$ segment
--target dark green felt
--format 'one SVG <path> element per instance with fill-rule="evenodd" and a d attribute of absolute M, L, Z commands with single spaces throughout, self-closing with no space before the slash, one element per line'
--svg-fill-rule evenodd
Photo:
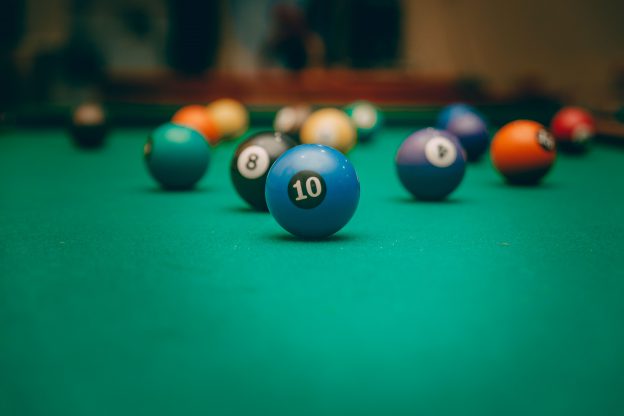
<path fill-rule="evenodd" d="M 362 202 L 352 222 L 336 237 L 324 242 L 300 242 L 289 237 L 268 215 L 249 211 L 230 185 L 228 167 L 234 143 L 215 149 L 209 174 L 195 192 L 161 192 L 148 177 L 142 161 L 143 130 L 115 131 L 102 151 L 86 152 L 73 148 L 62 130 L 22 130 L 0 136 L 0 415 L 363 415 L 417 414 L 568 415 L 620 415 L 624 413 L 624 157 L 622 150 L 597 146 L 584 157 L 561 157 L 542 187 L 515 188 L 504 185 L 487 160 L 469 167 L 464 183 L 447 203 L 423 203 L 411 201 L 395 177 L 393 156 L 407 129 L 387 129 L 371 144 L 357 148 L 350 156 L 361 178 Z"/>

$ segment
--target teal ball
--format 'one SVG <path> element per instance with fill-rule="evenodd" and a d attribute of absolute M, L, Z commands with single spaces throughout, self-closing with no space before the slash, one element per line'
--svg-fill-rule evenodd
<path fill-rule="evenodd" d="M 165 189 L 174 190 L 191 189 L 204 176 L 210 163 L 210 148 L 203 136 L 196 130 L 176 124 L 167 123 L 158 127 L 150 134 L 147 142 L 144 147 L 144 155 L 147 168 L 152 177 Z"/>

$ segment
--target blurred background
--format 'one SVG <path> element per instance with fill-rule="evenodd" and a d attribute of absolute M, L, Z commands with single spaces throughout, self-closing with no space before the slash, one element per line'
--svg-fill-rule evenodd
<path fill-rule="evenodd" d="M 501 101 L 526 97 L 545 97 L 597 107 L 617 106 L 624 100 L 624 2 L 611 0 L 504 0 L 204 0 L 4 0 L 0 20 L 0 110 L 71 104 L 94 97 L 110 103 L 173 104 L 208 101 L 220 96 L 232 96 L 252 105 L 277 105 L 301 100 L 330 103 L 365 98 L 388 104 L 415 103 L 440 103 L 459 99 L 477 102 Z"/>

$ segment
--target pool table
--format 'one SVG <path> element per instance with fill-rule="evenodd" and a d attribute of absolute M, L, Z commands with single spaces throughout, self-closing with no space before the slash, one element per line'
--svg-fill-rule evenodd
<path fill-rule="evenodd" d="M 225 143 L 213 150 L 210 171 L 193 192 L 166 192 L 158 188 L 145 169 L 141 151 L 149 128 L 114 129 L 105 147 L 98 151 L 83 151 L 72 146 L 64 128 L 18 128 L 0 134 L 0 413 L 4 415 L 471 415 L 623 415 L 624 407 L 624 148 L 597 143 L 586 156 L 560 155 L 553 170 L 539 187 L 514 187 L 504 184 L 487 158 L 470 165 L 462 185 L 446 202 L 413 201 L 397 180 L 393 159 L 401 140 L 421 124 L 391 124 L 370 143 L 360 145 L 349 154 L 361 180 L 361 200 L 353 220 L 335 236 L 318 242 L 299 241 L 283 231 L 267 213 L 254 212 L 237 196 L 230 182 L 229 165 L 236 143 Z"/>

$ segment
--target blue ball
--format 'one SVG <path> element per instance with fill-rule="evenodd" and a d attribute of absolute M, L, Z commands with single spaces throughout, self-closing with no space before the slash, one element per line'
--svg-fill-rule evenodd
<path fill-rule="evenodd" d="M 480 115 L 478 111 L 473 107 L 466 104 L 460 103 L 454 103 L 443 108 L 438 115 L 436 123 L 436 126 L 438 129 L 445 130 L 452 119 L 456 118 L 455 117 L 467 114 L 473 114 Z"/>
<path fill-rule="evenodd" d="M 417 198 L 425 200 L 439 200 L 445 198 L 458 187 L 464 177 L 466 160 L 464 152 L 457 138 L 448 132 L 431 128 L 427 128 L 418 131 L 409 136 L 401 145 L 396 156 L 396 163 L 398 175 L 405 188 Z"/>
<path fill-rule="evenodd" d="M 294 147 L 283 154 L 273 165 L 268 174 L 265 190 L 267 206 L 270 212 L 279 224 L 289 232 L 298 237 L 316 239 L 330 236 L 344 227 L 352 217 L 358 205 L 360 194 L 360 184 L 354 167 L 342 153 L 328 146 L 313 144 L 307 144 Z"/>
<path fill-rule="evenodd" d="M 194 129 L 171 123 L 167 123 L 155 129 L 150 135 L 144 147 L 145 160 L 149 173 L 164 189 L 188 189 L 193 187 L 204 175 L 209 165 L 210 159 L 210 148 L 204 137 Z"/>
<path fill-rule="evenodd" d="M 452 118 L 445 129 L 458 138 L 467 155 L 469 160 L 478 160 L 485 152 L 489 148 L 490 136 L 487 125 L 481 117 L 476 114 L 470 113 L 466 113 Z"/>

